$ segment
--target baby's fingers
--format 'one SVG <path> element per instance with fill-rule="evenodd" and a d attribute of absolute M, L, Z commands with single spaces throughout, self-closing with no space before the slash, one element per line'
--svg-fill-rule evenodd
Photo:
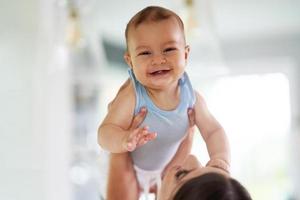
<path fill-rule="evenodd" d="M 128 142 L 125 148 L 126 148 L 127 151 L 131 152 L 135 150 L 136 146 L 136 144 L 132 142 Z"/>
<path fill-rule="evenodd" d="M 154 133 L 148 133 L 148 134 L 144 136 L 144 139 L 148 141 L 154 140 L 157 136 L 157 133 L 153 132 Z"/>
<path fill-rule="evenodd" d="M 125 148 L 126 150 L 131 152 L 131 151 L 135 150 L 138 139 L 137 141 L 136 137 L 139 133 L 139 128 L 138 128 L 134 130 L 130 133 L 125 142 Z"/>
<path fill-rule="evenodd" d="M 144 145 L 150 141 L 154 140 L 157 136 L 157 133 L 153 132 L 151 133 L 147 132 L 149 133 L 143 135 L 138 142 L 137 147 Z"/>
<path fill-rule="evenodd" d="M 129 135 L 126 141 L 126 148 L 128 151 L 132 151 L 136 149 L 138 142 L 140 141 L 144 134 L 148 133 L 147 132 L 148 127 L 144 127 L 142 128 L 137 128 L 132 131 Z"/>

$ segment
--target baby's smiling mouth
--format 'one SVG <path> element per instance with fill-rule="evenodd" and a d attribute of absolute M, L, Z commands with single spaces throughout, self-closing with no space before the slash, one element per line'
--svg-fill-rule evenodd
<path fill-rule="evenodd" d="M 149 74 L 152 76 L 160 75 L 164 75 L 171 71 L 170 69 L 164 69 L 162 70 L 158 70 L 150 72 Z"/>

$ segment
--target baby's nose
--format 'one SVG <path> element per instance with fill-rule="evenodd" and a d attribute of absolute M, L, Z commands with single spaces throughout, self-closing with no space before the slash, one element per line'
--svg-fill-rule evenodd
<path fill-rule="evenodd" d="M 152 59 L 152 63 L 150 64 L 154 65 L 158 65 L 165 64 L 166 63 L 166 59 L 164 55 L 158 54 L 156 55 L 154 55 Z"/>

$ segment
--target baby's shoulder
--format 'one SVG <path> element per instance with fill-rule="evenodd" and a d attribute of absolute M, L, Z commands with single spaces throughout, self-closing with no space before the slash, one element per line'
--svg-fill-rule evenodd
<path fill-rule="evenodd" d="M 131 80 L 129 79 L 127 79 L 120 88 L 116 96 L 117 98 L 119 95 L 122 96 L 133 95 L 134 93 L 134 86 Z"/>
<path fill-rule="evenodd" d="M 194 90 L 195 95 L 196 99 L 196 104 L 200 105 L 198 104 L 202 105 L 200 104 L 206 104 L 205 101 L 205 100 L 202 94 L 198 91 Z"/>
<path fill-rule="evenodd" d="M 109 103 L 109 107 L 113 106 L 126 106 L 131 104 L 135 102 L 135 97 L 134 88 L 133 84 L 131 80 L 127 79 L 127 81 L 121 86 L 116 95 L 114 99 Z"/>

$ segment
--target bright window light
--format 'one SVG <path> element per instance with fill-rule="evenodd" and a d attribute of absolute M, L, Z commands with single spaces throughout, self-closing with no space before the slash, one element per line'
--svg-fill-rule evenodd
<path fill-rule="evenodd" d="M 271 199 L 275 200 L 288 199 L 288 193 L 290 190 L 290 181 L 288 177 L 287 166 L 288 160 L 287 143 L 290 126 L 290 118 L 291 114 L 290 107 L 289 81 L 285 75 L 280 73 L 273 73 L 275 74 L 246 75 L 222 78 L 217 80 L 212 84 L 204 88 L 202 87 L 198 90 L 203 92 L 210 110 L 224 128 L 229 138 L 232 154 L 232 175 L 245 185 L 250 192 L 254 199 Z M 202 139 L 198 138 L 200 134 L 196 134 L 193 147 L 192 152 L 197 155 L 202 162 L 206 163 L 208 159 L 207 152 L 199 152 L 199 148 L 206 149 Z"/>

